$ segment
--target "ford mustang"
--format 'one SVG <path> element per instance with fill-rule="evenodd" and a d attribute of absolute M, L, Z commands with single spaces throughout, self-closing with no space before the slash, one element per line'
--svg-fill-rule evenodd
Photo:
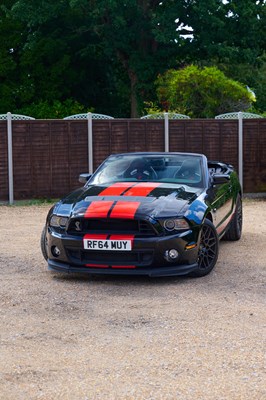
<path fill-rule="evenodd" d="M 236 172 L 230 164 L 208 160 L 204 154 L 147 152 L 110 155 L 99 167 L 94 174 L 80 174 L 79 181 L 84 185 L 55 204 L 49 211 L 41 237 L 41 247 L 44 258 L 48 261 L 48 266 L 51 270 L 75 273 L 145 275 L 153 277 L 183 275 L 187 274 L 198 277 L 208 274 L 214 267 L 218 259 L 219 241 L 222 238 L 235 241 L 240 239 L 242 228 L 242 190 Z"/>

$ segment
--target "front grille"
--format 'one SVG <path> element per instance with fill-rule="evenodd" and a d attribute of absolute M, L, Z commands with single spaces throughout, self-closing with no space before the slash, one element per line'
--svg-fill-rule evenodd
<path fill-rule="evenodd" d="M 132 251 L 128 252 L 110 251 L 90 251 L 71 249 L 66 249 L 68 257 L 73 264 L 78 264 L 95 263 L 111 265 L 126 265 L 143 266 L 147 266 L 151 264 L 153 259 L 153 251 Z"/>
<path fill-rule="evenodd" d="M 90 219 L 78 218 L 70 221 L 70 224 L 67 230 L 69 234 L 82 236 L 82 235 L 90 233 L 120 234 L 129 234 L 141 236 L 156 236 L 156 232 L 151 223 L 147 221 L 143 220 L 123 219 Z"/>

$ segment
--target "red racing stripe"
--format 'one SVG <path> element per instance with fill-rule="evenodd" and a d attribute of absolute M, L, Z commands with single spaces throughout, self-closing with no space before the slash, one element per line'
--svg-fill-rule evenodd
<path fill-rule="evenodd" d="M 142 182 L 132 187 L 124 193 L 124 196 L 141 196 L 146 197 L 149 193 L 160 185 L 160 183 L 146 182 Z"/>
<path fill-rule="evenodd" d="M 106 240 L 108 236 L 107 234 L 95 234 L 91 233 L 93 234 L 85 234 L 83 238 L 84 239 L 89 239 L 102 240 Z"/>
<path fill-rule="evenodd" d="M 85 264 L 86 267 L 101 268 L 109 268 L 109 265 L 92 264 Z M 137 267 L 129 265 L 127 266 L 111 266 L 111 268 L 118 269 L 133 269 Z"/>
<path fill-rule="evenodd" d="M 109 268 L 109 265 L 105 265 L 95 264 L 85 264 L 86 267 L 90 267 L 103 268 Z"/>
<path fill-rule="evenodd" d="M 114 234 L 110 236 L 110 240 L 129 240 L 133 241 L 135 237 L 135 235 L 120 235 Z"/>
<path fill-rule="evenodd" d="M 132 182 L 118 182 L 105 189 L 97 195 L 100 196 L 118 196 L 122 194 L 126 189 L 130 188 L 133 184 Z"/>
<path fill-rule="evenodd" d="M 87 209 L 84 216 L 86 218 L 107 218 L 108 213 L 110 209 L 113 204 L 113 201 L 105 201 L 101 200 L 103 201 L 95 201 L 90 204 Z"/>
<path fill-rule="evenodd" d="M 115 205 L 111 212 L 110 217 L 111 218 L 131 219 L 134 219 L 135 214 L 140 204 L 140 202 L 130 202 L 118 201 Z"/>

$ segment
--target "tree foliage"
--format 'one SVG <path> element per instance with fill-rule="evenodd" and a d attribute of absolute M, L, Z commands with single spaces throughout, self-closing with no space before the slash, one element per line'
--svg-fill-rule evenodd
<path fill-rule="evenodd" d="M 201 69 L 196 66 L 192 65 L 183 69 L 177 70 L 170 70 L 158 78 L 157 82 L 158 88 L 158 94 L 161 104 L 166 105 L 170 109 L 189 116 L 195 118 L 207 117 L 212 118 L 219 114 L 236 111 L 245 110 L 249 109 L 255 97 L 241 84 L 233 80 L 226 77 L 223 72 L 214 67 L 206 67 Z"/>
<path fill-rule="evenodd" d="M 68 99 L 64 101 L 55 100 L 51 102 L 46 101 L 41 101 L 38 103 L 33 103 L 28 106 L 22 107 L 19 112 L 23 115 L 29 115 L 37 119 L 62 119 L 68 116 L 76 114 L 85 113 L 89 112 L 89 111 L 93 112 L 93 109 L 86 109 L 83 105 L 72 99 Z"/>
<path fill-rule="evenodd" d="M 228 75 L 235 79 L 237 69 L 241 72 L 240 81 L 255 89 L 259 108 L 266 110 L 266 101 L 262 84 L 265 68 L 263 57 L 265 50 L 265 0 L 259 0 L 178 0 L 96 0 L 62 0 L 58 1 L 20 0 L 2 0 L 0 8 L 0 112 L 19 110 L 33 104 L 52 104 L 55 100 L 63 103 L 68 99 L 73 99 L 88 109 L 92 107 L 98 112 L 116 116 L 137 116 L 143 112 L 145 101 L 156 101 L 155 82 L 157 76 L 174 67 L 181 68 L 189 64 L 204 66 L 216 65 Z M 251 71 L 259 72 L 252 75 Z"/>

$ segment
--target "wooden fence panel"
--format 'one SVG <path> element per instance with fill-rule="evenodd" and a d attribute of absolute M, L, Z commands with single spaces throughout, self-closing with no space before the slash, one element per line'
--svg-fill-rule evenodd
<path fill-rule="evenodd" d="M 147 125 L 145 120 L 130 120 L 132 121 L 128 121 L 127 127 L 128 143 L 128 149 L 127 147 L 128 152 L 140 152 L 147 149 L 147 128 L 146 130 Z"/>
<path fill-rule="evenodd" d="M 204 120 L 203 147 L 203 152 L 206 156 L 208 159 L 215 160 L 220 160 L 221 158 L 221 149 L 222 133 L 220 128 L 221 124 L 215 120 Z"/>
<path fill-rule="evenodd" d="M 175 152 L 184 152 L 186 148 L 186 131 L 188 128 L 188 124 L 186 124 L 187 120 L 169 120 L 169 150 Z"/>
<path fill-rule="evenodd" d="M 110 133 L 111 131 L 111 127 L 110 120 L 92 120 L 93 136 L 93 161 L 94 171 L 98 167 L 101 162 L 110 155 L 112 151 L 111 146 L 111 137 Z"/>
<path fill-rule="evenodd" d="M 9 189 L 8 176 L 8 153 L 7 132 L 7 123 L 5 120 L 1 120 L 0 123 L 0 200 L 7 200 L 9 195 L 8 194 Z"/>
<path fill-rule="evenodd" d="M 88 122 L 84 120 L 24 120 L 12 121 L 13 139 L 14 199 L 19 199 L 60 197 L 79 186 L 78 177 L 80 173 L 88 171 Z M 232 163 L 238 170 L 238 120 L 221 120 L 199 119 L 197 120 L 169 120 L 169 143 L 170 151 L 184 151 L 204 154 L 210 159 Z M 111 120 L 93 120 L 93 158 L 94 170 L 110 153 L 149 151 L 164 151 L 164 120 L 116 119 Z M 243 156 L 244 174 L 244 192 L 266 192 L 266 119 L 243 120 L 244 134 L 244 152 Z M 8 161 L 7 138 L 7 121 L 0 121 L 0 200 L 8 200 Z"/>
<path fill-rule="evenodd" d="M 12 127 L 13 161 L 14 191 L 14 198 L 18 195 L 16 188 L 19 188 L 19 195 L 26 198 L 32 193 L 31 189 L 33 184 L 34 170 L 32 167 L 31 150 L 31 125 L 29 125 L 27 120 L 22 124 L 16 123 L 19 121 L 12 121 Z"/>
<path fill-rule="evenodd" d="M 193 122 L 186 131 L 185 142 L 185 151 L 187 152 L 198 153 L 202 153 L 203 151 L 203 134 L 204 130 L 203 128 L 203 124 L 201 120 L 194 120 Z"/>
<path fill-rule="evenodd" d="M 79 120 L 68 120 L 67 123 L 67 127 L 69 139 L 69 146 L 68 151 L 69 163 L 69 185 L 67 190 L 68 192 L 75 188 L 79 187 L 80 185 L 78 181 L 79 174 L 82 173 L 87 172 L 89 163 L 88 156 L 88 126 L 87 121 Z M 67 171 L 64 172 L 67 173 Z"/>
<path fill-rule="evenodd" d="M 199 153 L 203 153 L 210 159 L 215 160 L 219 160 L 232 163 L 237 170 L 238 166 L 238 120 L 220 120 L 202 119 L 200 120 L 173 120 L 169 121 L 170 133 L 170 151 L 181 151 Z"/>
<path fill-rule="evenodd" d="M 259 192 L 266 192 L 266 120 L 260 120 L 258 121 L 259 131 L 259 153 L 258 157 L 259 161 L 259 167 L 257 171 L 257 173 L 260 179 L 259 180 L 256 187 Z M 251 184 L 250 188 L 253 188 Z"/>
<path fill-rule="evenodd" d="M 247 192 L 266 192 L 266 120 L 255 120 L 251 119 L 244 122 L 244 144 L 243 167 L 244 189 Z"/>
<path fill-rule="evenodd" d="M 61 193 L 66 193 L 65 188 L 69 188 L 70 184 L 70 161 L 69 156 L 70 146 L 69 133 L 65 121 L 60 121 L 61 123 L 52 120 L 49 127 L 50 131 L 50 135 L 51 169 L 51 193 L 53 197 L 57 192 L 61 197 Z"/>
<path fill-rule="evenodd" d="M 110 136 L 110 150 L 111 154 L 116 153 L 122 153 L 127 152 L 128 146 L 128 128 L 127 121 L 125 120 L 112 120 L 111 122 L 110 120 L 110 125 L 111 129 L 109 134 Z"/>
<path fill-rule="evenodd" d="M 50 184 L 50 167 L 51 169 L 50 146 L 49 122 L 42 123 L 39 121 L 34 121 L 34 124 L 29 121 L 12 121 L 13 159 L 14 183 L 14 199 L 21 198 L 40 197 L 45 195 L 51 189 Z"/>
<path fill-rule="evenodd" d="M 230 163 L 238 170 L 238 120 L 221 120 L 220 133 L 221 137 L 220 144 L 221 142 L 220 158 L 222 161 Z"/>
<path fill-rule="evenodd" d="M 162 120 L 156 120 L 150 119 L 152 120 L 143 120 L 145 124 L 146 134 L 146 139 L 144 144 L 143 142 L 143 151 L 153 151 L 157 152 L 164 151 L 164 121 Z"/>

